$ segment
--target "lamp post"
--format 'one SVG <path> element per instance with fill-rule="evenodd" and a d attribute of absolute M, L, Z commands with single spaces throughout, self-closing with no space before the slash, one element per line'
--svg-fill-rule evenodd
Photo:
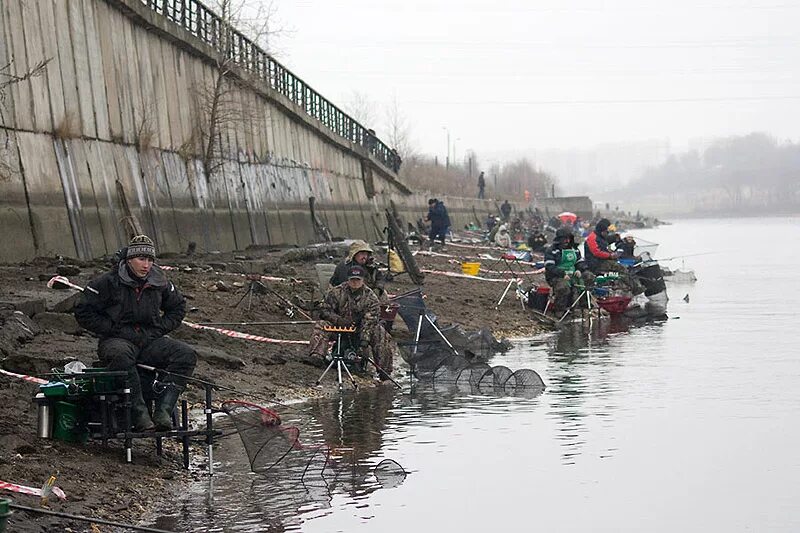
<path fill-rule="evenodd" d="M 446 140 L 447 144 L 446 147 L 446 169 L 449 169 L 450 159 L 450 130 L 446 126 L 442 126 L 442 129 L 445 130 L 446 134 Z"/>

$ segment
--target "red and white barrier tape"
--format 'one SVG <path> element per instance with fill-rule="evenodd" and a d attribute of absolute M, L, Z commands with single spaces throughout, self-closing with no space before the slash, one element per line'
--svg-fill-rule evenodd
<path fill-rule="evenodd" d="M 42 497 L 42 489 L 1 481 L 0 482 L 0 489 L 14 492 L 22 494 L 37 496 Z M 52 493 L 62 500 L 66 500 L 66 495 L 63 490 L 56 486 L 51 487 Z"/>
<path fill-rule="evenodd" d="M 311 343 L 309 341 L 277 339 L 256 335 L 249 334 L 227 329 L 201 325 L 192 323 L 187 321 L 183 321 L 183 324 L 191 328 L 214 331 L 221 334 L 234 338 L 276 344 L 302 344 L 306 345 Z"/>
<path fill-rule="evenodd" d="M 509 270 L 501 271 L 486 269 L 481 266 L 480 269 L 480 273 L 501 274 L 509 274 L 510 272 Z M 522 271 L 521 274 L 525 275 L 538 274 L 544 272 L 543 268 L 530 271 Z M 449 263 L 454 264 L 461 264 L 461 262 L 457 260 L 448 260 Z"/>
<path fill-rule="evenodd" d="M 276 282 L 290 281 L 298 283 L 302 283 L 302 280 L 297 280 L 281 277 L 270 276 L 264 275 L 260 275 L 260 280 L 267 281 L 278 281 Z M 220 275 L 234 276 L 243 277 L 247 277 L 248 274 L 235 273 L 229 272 L 219 272 L 215 271 L 215 274 Z M 158 265 L 161 269 L 169 271 L 180 271 L 181 269 L 177 267 L 165 265 Z"/>
<path fill-rule="evenodd" d="M 32 383 L 41 384 L 45 384 L 49 382 L 43 379 L 32 376 L 14 373 L 0 368 L 0 373 L 6 375 L 24 380 Z"/>

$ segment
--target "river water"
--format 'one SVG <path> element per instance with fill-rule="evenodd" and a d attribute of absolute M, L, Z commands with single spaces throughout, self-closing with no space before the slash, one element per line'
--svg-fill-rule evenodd
<path fill-rule="evenodd" d="M 669 285 L 669 320 L 636 328 L 608 321 L 572 327 L 540 338 L 516 340 L 514 349 L 493 363 L 537 370 L 548 387 L 542 394 L 527 398 L 472 394 L 440 388 L 397 393 L 388 387 L 300 405 L 289 414 L 302 426 L 304 442 L 327 442 L 334 450 L 335 476 L 326 483 L 312 473 L 302 485 L 296 472 L 276 472 L 268 478 L 250 473 L 246 454 L 236 436 L 229 437 L 217 450 L 217 476 L 200 479 L 174 501 L 154 525 L 185 531 L 405 532 L 410 531 L 800 531 L 800 424 L 800 367 L 796 321 L 800 251 L 789 239 L 800 233 L 800 217 L 681 221 L 658 229 L 633 232 L 639 237 L 660 243 L 657 257 L 714 252 L 684 259 L 700 280 L 694 285 Z M 405 479 L 377 479 L 371 469 L 386 457 L 397 462 L 409 473 Z M 681 260 L 665 263 L 677 269 Z"/>

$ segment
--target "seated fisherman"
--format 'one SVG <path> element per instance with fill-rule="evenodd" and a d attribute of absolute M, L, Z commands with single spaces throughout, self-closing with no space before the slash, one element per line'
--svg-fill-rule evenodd
<path fill-rule="evenodd" d="M 310 344 L 310 352 L 312 356 L 325 357 L 330 334 L 323 328 L 332 326 L 343 327 L 355 326 L 359 353 L 363 357 L 370 357 L 387 375 L 379 374 L 381 380 L 387 379 L 392 370 L 395 347 L 390 335 L 379 324 L 379 300 L 373 291 L 365 285 L 366 270 L 361 265 L 354 265 L 347 271 L 347 281 L 331 288 L 327 293 L 320 308 L 320 320 L 315 324 Z"/>
<path fill-rule="evenodd" d="M 75 310 L 75 317 L 80 325 L 99 336 L 98 353 L 100 361 L 110 370 L 127 371 L 131 395 L 133 423 L 137 431 L 172 429 L 172 412 L 178 399 L 195 367 L 197 356 L 195 350 L 184 342 L 169 338 L 166 334 L 179 327 L 185 315 L 185 299 L 155 263 L 155 248 L 152 240 L 143 234 L 132 238 L 127 247 L 120 252 L 123 258 L 113 269 L 88 284 Z M 151 418 L 143 399 L 136 363 L 146 364 L 177 374 L 166 378 L 165 388 L 157 398 L 155 408 Z"/>
<path fill-rule="evenodd" d="M 554 309 L 557 313 L 565 311 L 571 304 L 573 286 L 581 284 L 591 285 L 594 275 L 590 272 L 587 264 L 582 258 L 574 239 L 574 235 L 569 228 L 563 227 L 556 232 L 552 245 L 547 248 L 544 255 L 545 271 L 546 280 L 553 290 L 554 300 Z"/>
<path fill-rule="evenodd" d="M 530 249 L 535 252 L 540 252 L 544 251 L 547 245 L 547 238 L 541 231 L 537 231 L 530 234 L 527 240 L 527 243 Z"/>
<path fill-rule="evenodd" d="M 385 277 L 374 261 L 373 250 L 365 241 L 357 240 L 350 245 L 347 257 L 341 262 L 337 266 L 329 282 L 331 287 L 335 287 L 347 281 L 347 273 L 352 266 L 359 265 L 365 269 L 365 274 L 364 282 L 378 297 L 381 302 L 386 301 L 385 288 Z"/>
<path fill-rule="evenodd" d="M 641 285 L 634 277 L 630 276 L 626 268 L 617 262 L 621 254 L 609 251 L 609 227 L 611 224 L 608 219 L 603 218 L 597 223 L 593 232 L 589 234 L 584 244 L 584 251 L 589 268 L 595 274 L 611 272 L 615 272 L 619 274 L 621 279 L 631 290 L 634 295 L 641 294 L 644 290 Z"/>

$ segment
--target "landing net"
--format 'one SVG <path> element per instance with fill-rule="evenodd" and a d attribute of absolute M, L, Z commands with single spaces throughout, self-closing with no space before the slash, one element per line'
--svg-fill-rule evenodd
<path fill-rule="evenodd" d="M 413 344 L 400 345 L 402 355 L 411 368 L 415 378 L 421 381 L 450 385 L 476 393 L 487 393 L 513 395 L 536 395 L 545 389 L 545 385 L 538 373 L 530 369 L 519 369 L 514 371 L 503 365 L 491 366 L 485 362 L 475 361 L 475 356 L 469 359 L 445 350 L 440 343 L 416 344 L 416 351 Z"/>
<path fill-rule="evenodd" d="M 253 472 L 286 479 L 298 478 L 305 479 L 307 475 L 314 474 L 318 475 L 327 483 L 326 477 L 335 480 L 344 477 L 354 469 L 356 464 L 355 458 L 347 464 L 339 464 L 332 456 L 332 449 L 326 444 L 310 444 L 301 441 L 299 427 L 292 425 L 284 425 L 280 415 L 271 409 L 248 402 L 232 400 L 223 402 L 222 409 L 232 421 L 244 445 Z M 396 461 L 385 459 L 374 467 L 373 473 L 379 485 L 384 488 L 394 487 L 402 483 L 407 473 Z M 338 455 L 342 450 L 335 450 Z"/>

